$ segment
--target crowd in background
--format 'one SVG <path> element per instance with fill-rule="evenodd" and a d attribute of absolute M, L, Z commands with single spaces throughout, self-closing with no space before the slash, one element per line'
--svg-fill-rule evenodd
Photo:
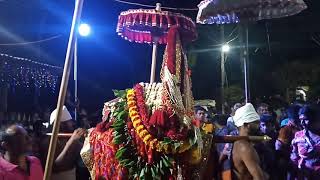
<path fill-rule="evenodd" d="M 239 135 L 239 130 L 247 126 L 250 128 L 248 135 L 257 136 L 268 136 L 272 140 L 252 143 L 254 150 L 258 156 L 258 164 L 265 175 L 264 179 L 320 179 L 320 113 L 319 102 L 309 103 L 298 101 L 287 105 L 260 103 L 255 105 L 255 109 L 250 110 L 253 112 L 243 112 L 248 110 L 246 103 L 237 103 L 232 106 L 230 114 L 220 114 L 213 108 L 201 107 L 197 107 L 195 113 L 197 118 L 203 120 L 205 124 L 213 124 L 215 128 L 213 134 L 217 136 Z M 215 143 L 217 160 L 218 166 L 214 171 L 216 179 L 232 179 L 229 177 L 234 177 L 235 161 L 232 151 L 236 143 Z M 258 116 L 257 128 L 253 128 L 254 120 L 250 120 L 255 112 Z M 244 118 L 245 123 L 237 125 L 236 118 L 239 119 L 239 114 L 242 114 L 240 118 Z M 251 174 L 250 167 L 249 163 L 244 165 Z"/>
<path fill-rule="evenodd" d="M 211 108 L 199 106 L 195 107 L 195 117 L 200 121 L 203 126 L 205 131 L 217 136 L 241 135 L 256 136 L 268 136 L 272 140 L 249 143 L 245 142 L 236 143 L 214 143 L 214 151 L 211 151 L 212 155 L 216 157 L 214 162 L 214 172 L 205 172 L 213 175 L 214 179 L 234 179 L 234 177 L 241 177 L 245 179 L 246 175 L 241 175 L 244 171 L 235 171 L 239 166 L 237 158 L 240 157 L 237 146 L 249 147 L 248 151 L 254 152 L 242 158 L 255 158 L 255 161 L 250 160 L 251 164 L 246 164 L 246 160 L 240 160 L 245 165 L 239 165 L 245 167 L 253 179 L 260 174 L 262 179 L 320 179 L 320 110 L 318 102 L 312 103 L 308 103 L 299 101 L 289 104 L 283 104 L 257 103 L 254 108 L 247 104 L 242 102 L 236 103 L 227 109 L 225 114 L 219 113 L 215 108 Z M 101 118 L 99 116 L 101 111 L 93 116 L 89 116 L 85 109 L 79 108 L 79 104 L 69 103 L 67 102 L 64 112 L 61 131 L 73 133 L 70 139 L 61 140 L 58 152 L 56 165 L 57 179 L 68 176 L 72 173 L 77 174 L 76 179 L 89 179 L 89 174 L 82 162 L 79 154 L 81 147 L 81 141 L 85 129 L 95 126 Z M 1 120 L 2 132 L 9 130 L 7 125 L 14 124 L 19 124 L 20 126 L 11 126 L 14 132 L 24 133 L 25 132 L 17 127 L 23 127 L 30 138 L 28 146 L 25 150 L 28 154 L 39 158 L 43 169 L 45 160 L 43 153 L 46 149 L 44 151 L 42 146 L 45 141 L 47 148 L 48 142 L 43 139 L 49 140 L 45 133 L 50 132 L 54 121 L 52 118 L 52 109 L 46 108 L 41 112 L 36 112 L 28 117 L 13 117 Z M 77 121 L 68 121 L 74 119 L 74 108 L 78 109 L 78 113 Z M 2 148 L 4 158 L 7 150 Z M 1 136 L 1 141 L 6 141 L 5 136 Z M 250 171 L 251 166 L 254 166 L 255 172 Z M 60 172 L 69 172 L 61 176 Z M 257 158 L 251 155 L 256 154 Z M 76 129 L 80 127 L 84 129 Z M 70 164 L 65 162 L 73 162 Z M 254 149 L 251 149 L 251 144 Z"/>

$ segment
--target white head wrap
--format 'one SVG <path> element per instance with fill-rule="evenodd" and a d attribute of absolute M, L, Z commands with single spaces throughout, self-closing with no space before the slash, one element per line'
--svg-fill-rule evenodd
<path fill-rule="evenodd" d="M 63 122 L 67 121 L 72 120 L 72 116 L 71 115 L 66 107 L 67 106 L 63 106 L 61 118 L 61 122 Z M 56 109 L 51 113 L 50 118 L 50 125 L 52 125 L 55 120 L 57 112 L 57 109 Z"/>
<path fill-rule="evenodd" d="M 236 110 L 234 117 L 233 116 L 234 123 L 237 127 L 241 127 L 242 126 L 246 123 L 250 123 L 252 122 L 259 121 L 260 118 L 255 109 L 251 103 L 247 103 L 246 105 Z"/>

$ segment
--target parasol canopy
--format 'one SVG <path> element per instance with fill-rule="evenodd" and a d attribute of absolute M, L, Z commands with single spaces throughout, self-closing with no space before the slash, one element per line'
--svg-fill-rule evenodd
<path fill-rule="evenodd" d="M 139 43 L 152 43 L 156 40 L 153 38 L 157 38 L 157 43 L 162 44 L 167 44 L 167 34 L 170 27 L 175 25 L 179 26 L 182 30 L 182 35 L 184 40 L 189 42 L 196 40 L 197 36 L 196 30 L 196 26 L 192 19 L 181 14 L 167 11 L 161 11 L 157 9 L 135 9 L 121 12 L 119 16 L 118 21 L 116 32 L 122 37 L 127 40 Z"/>
<path fill-rule="evenodd" d="M 121 37 L 132 42 L 143 43 L 153 43 L 152 61 L 150 79 L 150 83 L 153 83 L 155 80 L 156 60 L 157 52 L 157 44 L 167 44 L 167 38 L 170 27 L 174 26 L 180 28 L 180 32 L 181 38 L 185 43 L 196 40 L 197 36 L 196 30 L 196 26 L 192 19 L 185 16 L 181 14 L 167 11 L 161 11 L 161 3 L 156 3 L 156 9 L 136 9 L 125 11 L 120 13 L 117 26 L 116 31 Z"/>
<path fill-rule="evenodd" d="M 299 13 L 308 7 L 303 0 L 204 0 L 198 5 L 199 11 L 197 17 L 197 23 L 204 24 L 220 24 L 237 23 L 241 20 L 242 21 L 256 21 L 264 19 L 269 19 L 285 17 L 294 15 Z"/>

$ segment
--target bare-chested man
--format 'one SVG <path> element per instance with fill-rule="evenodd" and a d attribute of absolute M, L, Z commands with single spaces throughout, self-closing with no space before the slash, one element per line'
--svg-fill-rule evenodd
<path fill-rule="evenodd" d="M 235 178 L 241 180 L 263 180 L 267 179 L 264 173 L 259 164 L 260 162 L 257 152 L 254 148 L 252 143 L 246 140 L 239 140 L 234 143 L 232 152 L 233 169 Z M 244 106 L 240 108 L 235 112 L 234 121 L 235 124 L 238 128 L 240 136 L 245 136 L 256 135 L 259 129 L 259 116 L 255 110 L 252 104 L 249 103 Z"/>
<path fill-rule="evenodd" d="M 51 180 L 76 180 L 76 173 L 75 166 L 78 158 L 80 158 L 80 152 L 83 145 L 80 141 L 80 138 L 83 137 L 86 132 L 84 129 L 74 129 L 75 124 L 69 112 L 65 106 L 64 106 L 62 110 L 61 122 L 60 127 L 60 132 L 65 133 L 73 133 L 70 138 L 59 138 L 57 144 L 55 155 L 55 160 L 53 166 L 53 171 L 52 175 Z M 41 143 L 42 161 L 44 165 L 46 160 L 50 139 L 50 137 L 46 137 Z M 57 111 L 58 110 L 54 110 L 50 117 L 50 122 L 51 126 L 54 123 Z"/>

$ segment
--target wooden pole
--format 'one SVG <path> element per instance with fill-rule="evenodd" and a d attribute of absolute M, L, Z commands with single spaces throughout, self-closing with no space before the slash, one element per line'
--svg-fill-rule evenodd
<path fill-rule="evenodd" d="M 221 48 L 221 109 L 222 107 L 221 111 L 223 115 L 225 113 L 224 104 L 225 101 L 224 96 L 224 92 L 225 76 L 225 53 Z M 221 32 L 220 30 L 221 36 L 221 41 L 222 47 L 225 43 L 224 30 L 224 26 L 222 23 L 221 28 Z"/>
<path fill-rule="evenodd" d="M 155 74 L 156 68 L 157 52 L 158 39 L 157 35 L 153 35 L 152 40 L 153 38 L 153 43 L 152 60 L 151 70 L 150 79 L 150 84 L 155 82 Z M 160 3 L 156 3 L 156 11 L 161 11 L 161 5 Z"/>
<path fill-rule="evenodd" d="M 235 141 L 242 140 L 246 140 L 256 142 L 268 141 L 273 140 L 268 136 L 213 136 L 213 141 L 216 143 L 234 143 Z"/>
<path fill-rule="evenodd" d="M 75 87 L 74 92 L 74 101 L 75 105 L 74 114 L 74 119 L 78 126 L 77 112 L 78 96 L 78 43 L 77 36 L 75 36 L 74 53 L 74 89 Z"/>
<path fill-rule="evenodd" d="M 57 140 L 58 136 L 57 135 L 59 131 L 61 117 L 62 113 L 62 109 L 65 101 L 65 97 L 67 89 L 70 72 L 71 67 L 72 63 L 72 57 L 74 50 L 76 32 L 75 30 L 78 23 L 80 19 L 83 3 L 84 0 L 76 0 L 74 11 L 71 28 L 70 32 L 68 45 L 66 53 L 65 61 L 62 79 L 60 89 L 57 105 L 57 112 L 53 127 L 52 135 L 49 146 L 47 159 L 45 169 L 44 176 L 44 180 L 50 180 L 54 160 L 54 156 L 56 148 Z"/>
<path fill-rule="evenodd" d="M 246 91 L 247 99 L 247 103 L 251 101 L 250 88 L 250 62 L 249 45 L 249 26 L 247 22 L 245 25 L 245 39 L 246 37 L 245 41 L 246 47 L 245 46 L 246 50 L 246 80 L 247 78 L 246 82 L 246 86 L 247 92 Z"/>
<path fill-rule="evenodd" d="M 249 88 L 248 83 L 248 56 L 248 37 L 247 25 L 244 23 L 239 25 L 239 39 L 241 46 L 240 54 L 240 58 L 242 61 L 243 65 L 244 81 L 244 85 L 245 101 L 246 103 L 250 102 Z M 245 34 L 245 38 L 244 36 Z"/>
<path fill-rule="evenodd" d="M 150 80 L 150 84 L 155 82 L 155 75 L 156 67 L 157 51 L 157 42 L 154 42 L 153 45 L 152 60 L 151 73 Z"/>

